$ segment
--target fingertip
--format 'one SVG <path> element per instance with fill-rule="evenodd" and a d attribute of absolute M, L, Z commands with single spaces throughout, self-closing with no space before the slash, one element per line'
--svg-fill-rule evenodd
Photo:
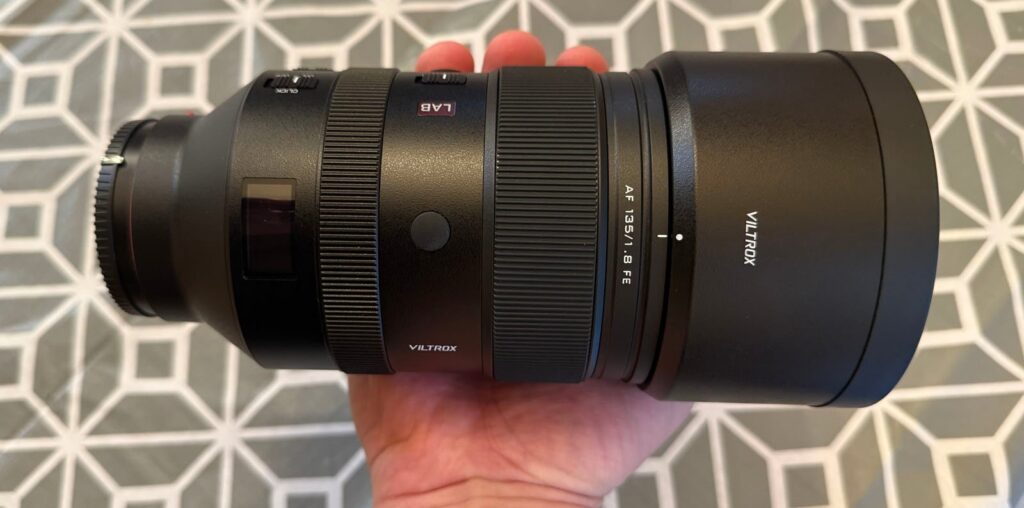
<path fill-rule="evenodd" d="M 489 44 L 484 58 L 483 71 L 486 72 L 506 66 L 545 66 L 546 57 L 543 45 L 539 39 L 530 33 L 517 30 L 510 30 L 497 35 Z"/>
<path fill-rule="evenodd" d="M 427 72 L 437 70 L 452 70 L 462 72 L 473 72 L 474 62 L 471 52 L 463 45 L 453 41 L 444 41 L 433 45 L 423 51 L 416 63 L 416 72 Z"/>
<path fill-rule="evenodd" d="M 589 46 L 580 45 L 565 50 L 556 60 L 556 66 L 577 66 L 586 67 L 595 72 L 600 73 L 608 72 L 609 67 L 608 63 L 604 56 L 597 50 Z"/>

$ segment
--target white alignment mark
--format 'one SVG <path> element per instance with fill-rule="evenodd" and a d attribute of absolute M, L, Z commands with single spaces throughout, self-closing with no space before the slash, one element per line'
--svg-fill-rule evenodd
<path fill-rule="evenodd" d="M 678 241 L 682 241 L 684 238 L 683 234 L 679 233 L 678 232 L 675 236 L 675 240 Z"/>
<path fill-rule="evenodd" d="M 660 238 L 667 238 L 668 235 L 666 234 L 658 234 L 657 237 Z"/>

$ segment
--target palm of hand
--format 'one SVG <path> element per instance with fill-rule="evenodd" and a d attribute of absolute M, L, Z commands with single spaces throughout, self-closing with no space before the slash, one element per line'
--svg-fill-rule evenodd
<path fill-rule="evenodd" d="M 392 498 L 436 489 L 472 479 L 540 484 L 598 499 L 617 485 L 686 417 L 690 404 L 657 402 L 630 384 L 595 380 L 578 385 L 500 383 L 474 375 L 409 373 L 390 376 L 350 376 L 350 393 L 355 420 L 375 478 L 389 478 L 383 488 L 395 490 L 376 492 L 382 498 Z"/>

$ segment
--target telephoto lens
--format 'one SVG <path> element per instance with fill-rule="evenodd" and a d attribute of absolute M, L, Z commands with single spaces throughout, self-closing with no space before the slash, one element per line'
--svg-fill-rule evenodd
<path fill-rule="evenodd" d="M 505 68 L 490 73 L 404 72 L 389 69 L 267 71 L 206 116 L 168 116 L 125 123 L 112 139 L 98 174 L 95 220 L 99 264 L 113 300 L 127 313 L 208 324 L 267 368 L 335 369 L 369 375 L 421 370 L 478 373 L 502 381 L 577 382 L 596 377 L 632 383 L 658 399 L 857 406 L 875 403 L 896 385 L 917 347 L 929 306 L 938 250 L 938 186 L 928 126 L 912 87 L 895 63 L 874 53 L 759 54 L 670 52 L 631 72 L 596 74 L 584 68 Z"/>

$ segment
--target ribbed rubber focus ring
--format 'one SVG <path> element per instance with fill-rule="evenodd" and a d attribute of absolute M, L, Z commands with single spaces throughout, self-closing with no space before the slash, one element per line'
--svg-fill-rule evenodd
<path fill-rule="evenodd" d="M 494 376 L 498 380 L 521 381 L 576 382 L 585 379 L 593 336 L 599 225 L 600 170 L 600 133 L 597 86 L 594 74 L 583 68 L 506 68 L 499 73 L 495 154 L 492 336 Z"/>
<path fill-rule="evenodd" d="M 351 69 L 339 73 L 331 99 L 325 131 L 319 191 L 319 251 L 320 291 L 327 346 L 340 369 L 348 373 L 382 374 L 391 372 L 384 347 L 381 318 L 378 240 L 378 212 L 382 139 L 388 94 L 396 71 L 387 69 Z"/>
<path fill-rule="evenodd" d="M 114 187 L 118 168 L 122 162 L 125 149 L 129 139 L 136 129 L 150 120 L 139 120 L 125 123 L 117 130 L 107 147 L 97 180 L 94 207 L 94 228 L 98 262 L 106 287 L 113 300 L 124 312 L 134 315 L 150 315 L 137 308 L 132 302 L 123 286 L 116 258 L 114 234 Z"/>

